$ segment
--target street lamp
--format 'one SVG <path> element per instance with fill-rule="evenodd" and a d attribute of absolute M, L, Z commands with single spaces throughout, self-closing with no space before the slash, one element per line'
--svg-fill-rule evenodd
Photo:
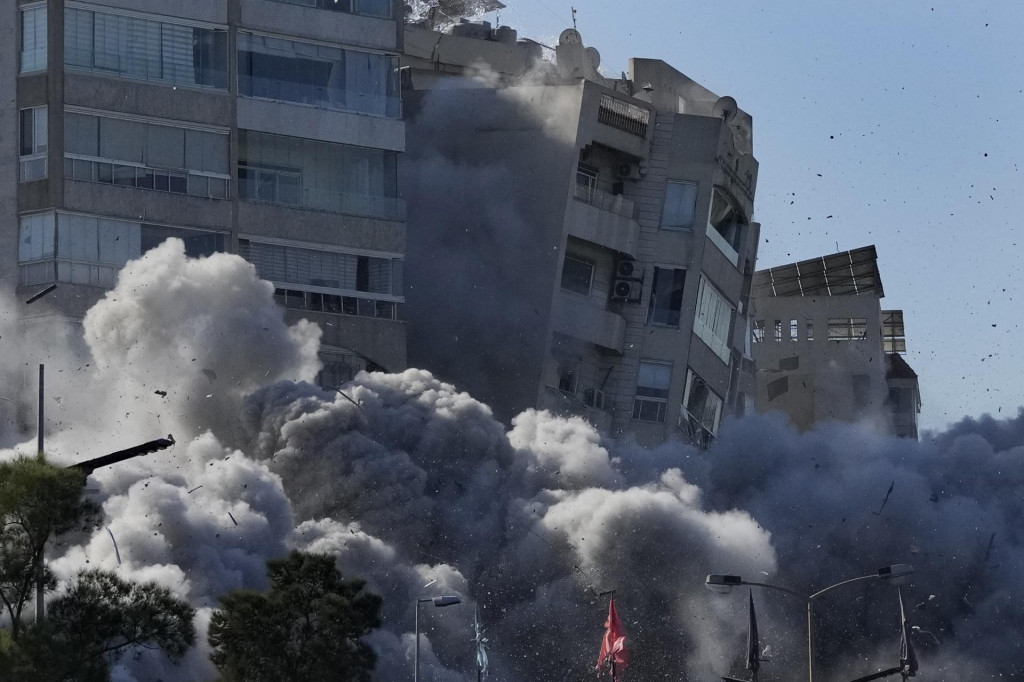
<path fill-rule="evenodd" d="M 744 580 L 739 575 L 711 574 L 705 578 L 705 585 L 709 590 L 721 594 L 729 593 L 736 586 L 756 586 L 781 592 L 788 595 L 797 597 L 805 601 L 807 610 L 807 640 L 808 682 L 813 682 L 813 625 L 812 606 L 815 599 L 836 588 L 855 582 L 872 579 L 881 579 L 894 585 L 904 585 L 914 571 L 913 566 L 906 564 L 895 564 L 877 569 L 876 573 L 845 580 L 807 595 L 785 587 L 758 582 Z"/>
<path fill-rule="evenodd" d="M 432 602 L 435 607 L 444 607 L 459 604 L 463 601 L 459 596 L 436 596 L 438 597 L 418 598 L 415 603 L 415 642 L 414 665 L 414 682 L 418 682 L 420 640 L 419 629 L 419 607 L 421 603 Z"/>

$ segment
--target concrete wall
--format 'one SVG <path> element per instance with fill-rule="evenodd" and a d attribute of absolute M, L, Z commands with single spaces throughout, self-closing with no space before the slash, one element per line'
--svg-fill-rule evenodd
<path fill-rule="evenodd" d="M 778 410 L 784 411 L 798 428 L 809 429 L 817 422 L 833 419 L 848 421 L 868 420 L 885 422 L 884 408 L 887 391 L 885 376 L 886 368 L 881 335 L 879 298 L 872 295 L 850 296 L 793 297 L 758 297 L 752 300 L 753 318 L 765 321 L 765 341 L 753 346 L 758 372 L 758 411 Z M 867 338 L 855 341 L 828 341 L 828 318 L 865 318 L 867 322 Z M 855 402 L 854 376 L 867 376 L 867 402 L 860 405 Z M 774 398 L 770 383 L 785 380 L 786 390 Z M 790 339 L 790 320 L 798 320 L 798 334 L 796 342 Z M 781 322 L 782 341 L 774 341 L 774 320 Z M 813 341 L 807 341 L 807 320 L 813 323 Z"/>
<path fill-rule="evenodd" d="M 0 285 L 7 293 L 12 290 L 18 278 L 17 260 L 18 238 L 18 183 L 19 119 L 18 106 L 0 106 Z M 5 94 L 4 101 L 13 101 L 18 84 L 19 52 L 20 18 L 15 0 L 0 0 L 0 86 Z M 35 104 L 44 102 L 37 96 L 25 101 Z M 45 76 L 33 79 L 45 82 Z"/>
<path fill-rule="evenodd" d="M 241 24 L 245 27 L 279 35 L 302 37 L 338 44 L 390 51 L 397 50 L 398 37 L 395 20 L 361 16 L 339 12 L 321 10 L 265 0 L 241 0 Z"/>

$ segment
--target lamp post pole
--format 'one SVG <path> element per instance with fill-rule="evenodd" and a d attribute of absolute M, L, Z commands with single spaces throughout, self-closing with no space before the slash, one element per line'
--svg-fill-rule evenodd
<path fill-rule="evenodd" d="M 913 567 L 906 564 L 895 564 L 878 569 L 877 573 L 845 580 L 822 589 L 809 595 L 784 587 L 765 583 L 743 580 L 740 576 L 717 574 L 708 575 L 704 583 L 710 590 L 723 593 L 731 591 L 735 586 L 755 586 L 778 591 L 805 601 L 807 616 L 807 656 L 808 682 L 814 682 L 814 669 L 813 604 L 815 599 L 836 588 L 855 582 L 872 579 L 883 579 L 898 584 L 901 579 L 905 578 L 913 573 Z"/>
<path fill-rule="evenodd" d="M 421 603 L 432 602 L 435 607 L 442 607 L 454 605 L 461 603 L 461 598 L 457 596 L 440 596 L 429 598 L 417 598 L 414 605 L 415 614 L 414 621 L 414 635 L 415 639 L 414 656 L 414 682 L 419 682 L 419 659 L 420 645 L 419 622 L 419 608 Z"/>

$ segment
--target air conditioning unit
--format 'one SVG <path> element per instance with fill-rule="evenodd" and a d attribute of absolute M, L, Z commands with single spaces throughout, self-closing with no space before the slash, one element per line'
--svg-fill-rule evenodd
<path fill-rule="evenodd" d="M 583 400 L 586 405 L 598 409 L 604 409 L 605 399 L 605 395 L 603 391 L 595 388 L 584 389 Z"/>
<path fill-rule="evenodd" d="M 641 176 L 640 168 L 638 164 L 627 162 L 622 162 L 617 165 L 616 170 L 617 177 L 621 179 L 640 180 Z"/>
<path fill-rule="evenodd" d="M 639 302 L 642 296 L 642 281 L 630 280 L 615 280 L 612 287 L 611 298 L 614 301 Z"/>
<path fill-rule="evenodd" d="M 642 280 L 643 276 L 643 270 L 641 264 L 628 256 L 622 256 L 616 263 L 615 279 L 635 279 Z"/>

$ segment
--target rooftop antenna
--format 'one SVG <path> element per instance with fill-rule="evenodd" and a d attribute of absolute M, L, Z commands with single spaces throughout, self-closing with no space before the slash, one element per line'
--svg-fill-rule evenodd
<path fill-rule="evenodd" d="M 573 29 L 575 30 L 577 29 L 577 25 L 576 18 L 577 11 L 575 7 L 571 8 L 572 15 Z"/>

